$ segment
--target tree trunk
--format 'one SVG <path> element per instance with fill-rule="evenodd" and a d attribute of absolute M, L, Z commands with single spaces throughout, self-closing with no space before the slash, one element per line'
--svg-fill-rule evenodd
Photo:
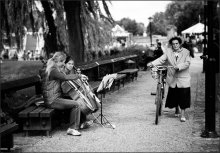
<path fill-rule="evenodd" d="M 74 60 L 76 64 L 82 62 L 84 62 L 84 49 L 83 36 L 81 23 L 80 16 L 81 2 L 79 1 L 64 1 L 64 7 L 66 14 L 67 24 L 68 28 L 69 40 L 69 53 L 72 57 Z"/>
<path fill-rule="evenodd" d="M 49 31 L 47 35 L 45 37 L 44 35 L 45 43 L 45 50 L 48 58 L 50 53 L 55 53 L 53 52 L 58 51 L 57 39 L 56 34 L 56 28 L 54 19 L 52 15 L 53 13 L 49 5 L 49 2 L 44 0 L 41 0 L 41 2 L 45 12 L 45 16 L 49 27 Z"/>

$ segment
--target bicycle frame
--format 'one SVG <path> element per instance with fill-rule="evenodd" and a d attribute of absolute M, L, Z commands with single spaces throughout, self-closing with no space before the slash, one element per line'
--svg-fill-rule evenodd
<path fill-rule="evenodd" d="M 157 88 L 155 100 L 156 108 L 156 115 L 155 122 L 156 126 L 158 124 L 159 116 L 161 116 L 162 111 L 163 97 L 164 99 L 165 89 L 165 83 L 166 85 L 165 78 L 165 74 L 162 73 L 166 71 L 168 67 L 173 67 L 171 66 L 154 66 L 157 70 L 156 72 L 159 77 L 155 78 L 157 79 Z"/>

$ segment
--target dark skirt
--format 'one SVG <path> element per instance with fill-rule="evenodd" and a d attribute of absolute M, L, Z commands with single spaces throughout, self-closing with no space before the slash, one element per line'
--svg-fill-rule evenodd
<path fill-rule="evenodd" d="M 171 109 L 176 107 L 178 106 L 182 109 L 190 108 L 191 100 L 190 87 L 186 88 L 173 88 L 169 87 L 166 101 L 165 107 L 171 108 Z"/>

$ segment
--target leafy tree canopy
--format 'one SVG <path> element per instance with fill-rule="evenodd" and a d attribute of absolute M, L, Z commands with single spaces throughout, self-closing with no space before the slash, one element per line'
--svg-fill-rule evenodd
<path fill-rule="evenodd" d="M 204 14 L 204 2 L 202 1 L 174 1 L 169 4 L 168 4 L 167 8 L 165 12 L 165 15 L 168 21 L 168 24 L 171 24 L 176 26 L 177 27 L 177 31 L 180 35 L 181 31 L 182 31 L 195 24 L 199 22 L 202 22 L 203 24 Z"/>
<path fill-rule="evenodd" d="M 181 32 L 182 31 L 195 24 L 199 22 L 204 22 L 204 2 L 202 1 L 190 1 L 184 0 L 186 1 L 173 1 L 167 5 L 165 12 L 158 12 L 153 15 L 152 29 L 152 33 L 155 34 L 166 35 L 166 27 L 168 27 L 170 25 L 176 26 L 177 28 L 177 33 L 180 34 Z M 149 34 L 149 24 L 147 27 L 147 31 Z"/>
<path fill-rule="evenodd" d="M 10 40 L 12 37 L 12 33 L 14 33 L 16 37 L 17 42 L 18 50 L 22 47 L 22 36 L 25 34 L 24 29 L 24 25 L 28 29 L 32 29 L 33 32 L 38 31 L 39 27 L 43 27 L 44 36 L 45 42 L 45 48 L 48 54 L 57 50 L 63 50 L 73 55 L 71 56 L 78 57 L 76 60 L 83 60 L 84 52 L 87 50 L 92 50 L 103 49 L 104 43 L 108 42 L 111 37 L 108 29 L 114 22 L 113 18 L 112 18 L 106 2 L 102 0 L 102 5 L 106 14 L 104 15 L 100 8 L 100 3 L 96 0 L 80 0 L 75 1 L 63 0 L 42 0 L 37 2 L 42 4 L 43 11 L 39 11 L 34 0 L 6 0 L 4 1 L 0 1 L 1 13 L 1 35 L 3 35 Z M 1 38 L 1 48 L 3 45 L 3 41 Z M 73 28 L 77 29 L 76 33 Z"/>
<path fill-rule="evenodd" d="M 121 20 L 116 22 L 118 24 L 123 27 L 124 27 L 125 30 L 133 34 L 134 35 L 143 35 L 144 29 L 144 24 L 142 23 L 137 23 L 136 20 L 133 20 L 129 18 L 122 18 Z"/>

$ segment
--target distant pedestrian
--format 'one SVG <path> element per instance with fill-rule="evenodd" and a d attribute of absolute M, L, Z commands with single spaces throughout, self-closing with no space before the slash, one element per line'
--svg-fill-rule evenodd
<path fill-rule="evenodd" d="M 186 49 L 181 47 L 182 39 L 178 37 L 174 37 L 169 40 L 169 44 L 173 47 L 167 49 L 163 55 L 147 65 L 151 67 L 159 65 L 167 64 L 170 66 L 174 66 L 172 67 L 167 69 L 167 76 L 166 80 L 169 87 L 165 107 L 172 108 L 176 108 L 180 107 L 181 111 L 181 119 L 180 117 L 181 122 L 185 122 L 186 121 L 185 114 L 185 109 L 189 108 L 190 106 L 191 99 L 190 88 L 190 82 L 191 76 L 190 78 L 189 68 L 191 60 L 189 51 Z"/>
<path fill-rule="evenodd" d="M 188 38 L 187 36 L 184 42 L 183 41 L 182 47 L 183 47 L 190 51 L 190 55 L 193 59 L 194 57 L 194 51 L 192 41 L 193 38 L 192 38 L 188 36 Z"/>
<path fill-rule="evenodd" d="M 156 59 L 163 55 L 163 50 L 162 49 L 161 42 L 158 42 L 157 45 L 156 49 L 154 51 L 154 58 Z"/>
<path fill-rule="evenodd" d="M 142 51 L 141 60 L 140 61 L 140 65 L 143 66 L 143 71 L 146 71 L 147 69 L 147 63 L 152 61 L 156 58 L 154 58 L 154 54 L 153 50 L 148 50 L 150 51 Z"/>

